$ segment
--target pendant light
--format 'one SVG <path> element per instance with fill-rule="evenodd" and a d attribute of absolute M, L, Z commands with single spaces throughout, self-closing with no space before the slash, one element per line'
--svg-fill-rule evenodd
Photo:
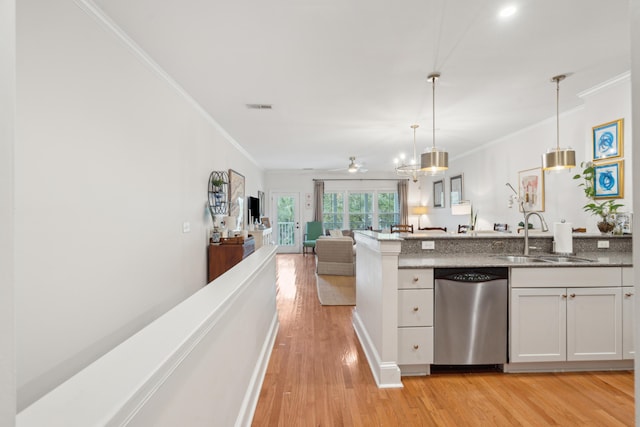
<path fill-rule="evenodd" d="M 556 83 L 556 108 L 557 112 L 556 116 L 557 120 L 556 143 L 556 147 L 548 150 L 542 157 L 543 170 L 548 171 L 559 171 L 572 168 L 576 166 L 575 155 L 575 151 L 570 148 L 560 148 L 559 141 L 559 82 L 566 78 L 566 75 L 559 75 L 552 78 L 551 81 Z"/>
<path fill-rule="evenodd" d="M 407 164 L 404 163 L 404 161 L 398 166 L 395 169 L 397 175 L 411 177 L 412 181 L 417 183 L 419 175 L 424 175 L 424 171 L 421 171 L 421 166 L 417 162 L 418 160 L 416 148 L 416 130 L 419 126 L 418 123 L 410 126 L 413 130 L 413 157 L 411 161 Z M 396 158 L 396 164 L 398 161 Z"/>
<path fill-rule="evenodd" d="M 435 174 L 448 169 L 448 153 L 445 151 L 440 151 L 436 149 L 435 142 L 435 82 L 440 77 L 440 73 L 436 73 L 434 72 L 428 76 L 428 81 L 432 82 L 433 100 L 433 125 L 432 150 L 421 154 L 421 170 Z"/>

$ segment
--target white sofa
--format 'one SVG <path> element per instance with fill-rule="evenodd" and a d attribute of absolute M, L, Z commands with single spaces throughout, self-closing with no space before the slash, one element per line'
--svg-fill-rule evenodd
<path fill-rule="evenodd" d="M 355 247 L 353 239 L 347 236 L 341 237 L 336 237 L 322 236 L 316 240 L 316 254 L 317 274 L 324 275 L 332 275 L 355 276 Z"/>

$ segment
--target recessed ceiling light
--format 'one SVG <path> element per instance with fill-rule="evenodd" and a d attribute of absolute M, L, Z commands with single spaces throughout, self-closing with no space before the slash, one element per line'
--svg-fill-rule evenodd
<path fill-rule="evenodd" d="M 510 17 L 516 13 L 517 9 L 515 6 L 511 5 L 500 10 L 499 15 L 500 18 L 506 18 Z"/>

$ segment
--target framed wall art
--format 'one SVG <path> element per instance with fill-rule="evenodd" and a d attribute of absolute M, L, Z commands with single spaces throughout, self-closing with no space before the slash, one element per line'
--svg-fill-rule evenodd
<path fill-rule="evenodd" d="M 438 180 L 440 181 L 435 181 L 433 184 L 434 195 L 433 196 L 433 206 L 436 207 L 444 207 L 444 181 L 442 180 Z"/>
<path fill-rule="evenodd" d="M 541 168 L 532 168 L 534 169 L 523 170 L 518 173 L 519 197 L 522 202 L 520 208 L 521 212 L 523 207 L 525 211 L 536 211 L 541 212 L 545 210 L 544 189 L 544 175 Z"/>
<path fill-rule="evenodd" d="M 615 218 L 615 222 L 619 229 L 622 234 L 632 234 L 632 213 L 616 213 Z"/>
<path fill-rule="evenodd" d="M 460 175 L 454 176 L 450 178 L 450 202 L 451 206 L 458 204 L 464 199 L 463 194 L 463 177 L 461 173 Z"/>
<path fill-rule="evenodd" d="M 236 171 L 229 169 L 229 211 L 229 215 L 236 218 L 237 222 L 240 226 L 244 223 L 243 219 L 245 192 L 245 177 Z"/>
<path fill-rule="evenodd" d="M 593 160 L 595 161 L 618 157 L 622 157 L 623 153 L 623 118 L 593 127 Z"/>
<path fill-rule="evenodd" d="M 594 165 L 594 183 L 595 193 L 594 198 L 624 198 L 624 160 L 620 160 L 615 162 L 603 163 Z"/>

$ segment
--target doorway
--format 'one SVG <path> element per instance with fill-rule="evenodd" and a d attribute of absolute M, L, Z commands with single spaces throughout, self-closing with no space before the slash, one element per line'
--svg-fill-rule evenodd
<path fill-rule="evenodd" d="M 272 192 L 271 202 L 271 210 L 272 226 L 274 230 L 274 238 L 275 242 L 278 246 L 278 253 L 300 253 L 301 249 L 300 214 L 300 193 L 288 192 Z"/>

